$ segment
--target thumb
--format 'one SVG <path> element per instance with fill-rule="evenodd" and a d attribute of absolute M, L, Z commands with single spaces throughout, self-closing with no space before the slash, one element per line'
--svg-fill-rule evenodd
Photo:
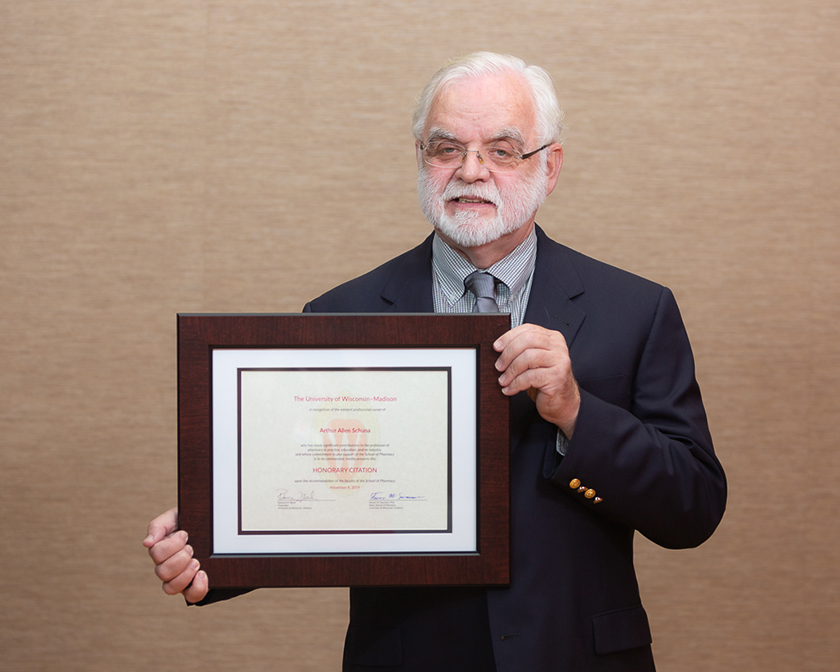
<path fill-rule="evenodd" d="M 147 531 L 147 537 L 143 540 L 143 544 L 146 548 L 150 548 L 167 536 L 178 529 L 178 507 L 173 507 L 150 522 Z"/>

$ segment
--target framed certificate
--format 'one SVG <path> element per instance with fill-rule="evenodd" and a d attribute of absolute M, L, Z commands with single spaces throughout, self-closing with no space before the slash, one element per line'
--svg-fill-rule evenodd
<path fill-rule="evenodd" d="M 507 315 L 373 315 L 298 314 L 294 315 L 178 315 L 179 517 L 212 587 L 394 585 L 505 585 L 509 582 L 508 402 L 496 380 L 494 341 L 510 327 Z"/>

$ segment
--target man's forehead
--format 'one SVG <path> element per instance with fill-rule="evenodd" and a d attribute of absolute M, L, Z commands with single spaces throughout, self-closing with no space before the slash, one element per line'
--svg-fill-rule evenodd
<path fill-rule="evenodd" d="M 430 107 L 425 129 L 427 138 L 430 130 L 449 134 L 461 140 L 472 140 L 463 135 L 477 135 L 482 140 L 489 140 L 501 137 L 511 137 L 522 140 L 533 131 L 535 119 L 534 102 L 530 89 L 521 77 L 513 73 L 459 79 L 450 83 L 437 94 Z"/>

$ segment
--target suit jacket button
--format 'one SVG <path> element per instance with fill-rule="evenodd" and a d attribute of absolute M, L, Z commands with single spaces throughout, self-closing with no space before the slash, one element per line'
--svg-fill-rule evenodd
<path fill-rule="evenodd" d="M 587 499 L 591 499 L 596 496 L 595 495 L 596 493 L 594 489 L 589 489 L 585 491 L 584 495 Z"/>
<path fill-rule="evenodd" d="M 581 484 L 581 482 L 579 479 L 575 478 L 574 480 L 573 478 L 569 484 L 569 487 L 574 489 L 578 488 Z"/>
<path fill-rule="evenodd" d="M 597 504 L 603 501 L 601 497 L 595 497 L 595 499 L 593 500 L 595 504 Z"/>

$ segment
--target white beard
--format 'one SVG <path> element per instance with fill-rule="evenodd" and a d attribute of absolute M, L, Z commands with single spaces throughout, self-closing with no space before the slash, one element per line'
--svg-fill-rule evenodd
<path fill-rule="evenodd" d="M 494 182 L 477 182 L 468 184 L 456 179 L 450 180 L 442 190 L 435 182 L 427 169 L 423 166 L 418 173 L 418 192 L 422 211 L 433 226 L 458 246 L 466 248 L 475 248 L 497 240 L 503 236 L 517 230 L 530 221 L 545 199 L 547 177 L 543 169 L 523 178 L 502 193 Z M 463 196 L 470 196 L 488 201 L 496 205 L 495 217 L 488 217 L 476 212 L 461 211 L 452 216 L 446 213 L 445 206 L 448 201 Z"/>

